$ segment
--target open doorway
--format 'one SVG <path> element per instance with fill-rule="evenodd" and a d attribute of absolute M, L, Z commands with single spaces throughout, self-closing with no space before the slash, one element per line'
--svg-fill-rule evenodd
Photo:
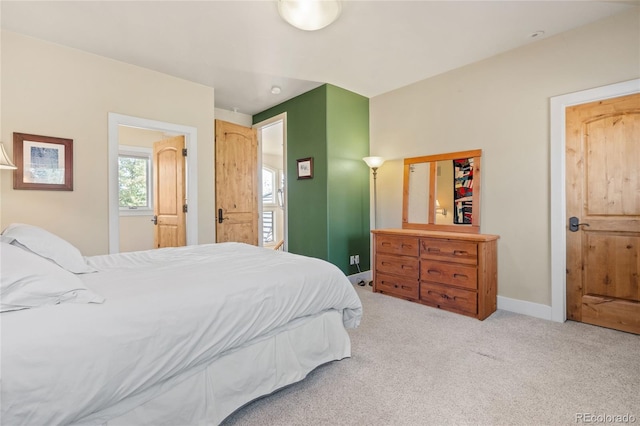
<path fill-rule="evenodd" d="M 109 147 L 109 172 L 108 176 L 109 184 L 109 254 L 142 248 L 126 246 L 121 248 L 121 233 L 130 231 L 129 223 L 121 224 L 121 216 L 119 182 L 119 157 L 121 152 L 120 143 L 121 131 L 127 132 L 132 129 L 138 129 L 140 132 L 133 132 L 140 138 L 145 135 L 152 139 L 159 135 L 184 135 L 184 146 L 187 151 L 186 164 L 186 197 L 188 208 L 186 216 L 186 245 L 193 245 L 198 243 L 197 187 L 197 130 L 193 127 L 145 119 L 113 113 L 109 113 L 108 121 L 109 125 L 108 141 Z M 134 223 L 132 228 L 145 233 L 144 228 L 151 229 L 150 237 L 153 245 L 153 225 L 151 221 L 152 215 L 148 217 L 148 212 L 141 211 L 137 218 L 139 222 L 144 223 L 148 222 L 148 226 L 138 229 Z M 130 155 L 144 151 L 143 147 L 136 148 L 134 143 L 129 141 Z M 148 242 L 148 235 L 144 239 Z"/>
<path fill-rule="evenodd" d="M 263 246 L 286 251 L 287 243 L 287 222 L 286 159 L 286 115 L 282 114 L 253 126 L 257 129 L 259 145 L 259 176 L 262 193 L 259 204 L 260 216 L 259 227 L 261 237 L 259 242 Z"/>

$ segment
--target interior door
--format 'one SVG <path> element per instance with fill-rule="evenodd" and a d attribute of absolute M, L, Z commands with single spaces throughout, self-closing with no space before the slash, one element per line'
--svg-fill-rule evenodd
<path fill-rule="evenodd" d="M 215 120 L 215 188 L 217 220 L 216 231 L 216 242 L 223 242 L 232 241 L 258 245 L 258 156 L 258 147 L 256 130 L 220 120 Z"/>
<path fill-rule="evenodd" d="M 185 175 L 184 136 L 178 136 L 154 142 L 153 149 L 154 212 L 154 248 L 186 246 L 186 220 Z"/>
<path fill-rule="evenodd" d="M 567 318 L 574 320 L 640 334 L 640 172 L 640 93 L 571 107 L 566 109 L 566 169 L 567 221 Z"/>

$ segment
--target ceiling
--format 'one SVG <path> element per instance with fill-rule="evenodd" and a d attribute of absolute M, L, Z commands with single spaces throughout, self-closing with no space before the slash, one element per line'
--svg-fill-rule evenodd
<path fill-rule="evenodd" d="M 342 14 L 334 24 L 315 32 L 301 31 L 284 22 L 278 15 L 276 1 L 152 1 L 19 1 L 1 0 L 0 7 L 2 28 L 154 70 L 215 88 L 215 107 L 250 114 L 255 114 L 325 83 L 329 83 L 370 98 L 444 72 L 639 6 L 638 1 L 397 1 L 348 0 L 343 2 Z M 270 93 L 273 85 L 281 87 L 281 94 Z M 531 37 L 536 31 L 544 31 L 543 36 Z"/>

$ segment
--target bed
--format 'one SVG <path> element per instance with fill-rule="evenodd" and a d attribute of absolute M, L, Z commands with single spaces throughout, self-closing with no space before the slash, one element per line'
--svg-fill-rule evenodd
<path fill-rule="evenodd" d="M 1 279 L 1 373 L 2 423 L 7 425 L 62 424 L 95 425 L 159 425 L 218 424 L 236 410 L 254 399 L 301 380 L 317 366 L 351 356 L 351 348 L 347 328 L 358 327 L 363 308 L 353 286 L 337 267 L 321 260 L 239 243 L 210 244 L 109 255 L 85 257 L 71 244 L 44 230 L 29 225 L 13 224 L 3 231 L 0 241 Z"/>

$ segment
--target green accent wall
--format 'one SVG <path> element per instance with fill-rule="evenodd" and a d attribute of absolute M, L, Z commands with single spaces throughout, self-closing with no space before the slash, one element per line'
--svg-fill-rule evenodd
<path fill-rule="evenodd" d="M 349 255 L 360 255 L 360 270 L 370 270 L 369 177 L 370 170 L 361 159 L 369 154 L 369 100 L 365 97 L 332 85 L 326 84 L 253 116 L 254 125 L 286 111 L 287 136 L 288 251 L 326 260 L 336 265 L 347 275 L 358 272 L 357 267 L 349 265 Z M 313 157 L 313 179 L 297 179 L 297 159 Z"/>

